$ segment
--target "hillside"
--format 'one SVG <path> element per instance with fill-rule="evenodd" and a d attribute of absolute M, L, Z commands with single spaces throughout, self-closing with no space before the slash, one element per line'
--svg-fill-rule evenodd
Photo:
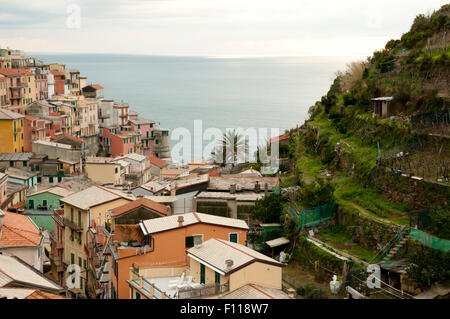
<path fill-rule="evenodd" d="M 448 202 L 450 195 L 450 103 L 449 95 L 450 81 L 450 5 L 446 5 L 428 16 L 420 15 L 416 17 L 410 30 L 397 40 L 390 40 L 382 50 L 376 52 L 364 61 L 357 61 L 348 65 L 347 70 L 338 73 L 327 94 L 309 110 L 309 119 L 299 128 L 290 130 L 290 144 L 279 151 L 287 158 L 289 164 L 283 165 L 282 188 L 295 189 L 294 196 L 284 197 L 284 213 L 281 220 L 285 222 L 288 238 L 294 238 L 292 220 L 287 212 L 287 207 L 292 207 L 294 197 L 297 207 L 310 207 L 323 204 L 332 198 L 337 204 L 337 219 L 318 231 L 317 237 L 332 247 L 366 262 L 372 262 L 392 248 L 392 241 L 400 241 L 402 229 L 416 227 L 427 234 L 444 239 L 450 239 L 450 212 Z M 424 288 L 431 282 L 449 278 L 448 254 L 436 256 L 431 253 L 426 265 L 436 263 L 438 258 L 444 258 L 446 265 L 442 277 L 432 279 L 426 284 L 422 284 L 419 271 L 415 277 L 411 275 Z M 299 249 L 311 252 L 310 246 L 301 243 L 293 254 L 298 264 L 310 267 L 311 261 L 300 257 Z M 408 261 L 413 259 L 414 245 L 409 243 L 409 252 L 403 246 L 401 256 Z"/>

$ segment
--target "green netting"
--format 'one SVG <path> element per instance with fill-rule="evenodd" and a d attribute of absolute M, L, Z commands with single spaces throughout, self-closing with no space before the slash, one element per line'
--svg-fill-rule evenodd
<path fill-rule="evenodd" d="M 330 202 L 323 205 L 312 208 L 302 208 L 302 212 L 292 212 L 289 208 L 288 211 L 298 224 L 298 228 L 300 229 L 308 227 L 313 227 L 318 225 L 322 223 L 328 222 L 335 212 L 336 206 L 336 202 Z"/>
<path fill-rule="evenodd" d="M 279 186 L 274 187 L 272 188 L 272 192 L 278 195 L 281 194 L 281 187 Z"/>
<path fill-rule="evenodd" d="M 430 248 L 431 248 L 445 252 L 449 252 L 450 250 L 450 240 L 441 239 L 430 235 L 425 233 L 424 232 L 417 229 L 411 228 L 409 237 L 420 242 L 424 245 Z"/>

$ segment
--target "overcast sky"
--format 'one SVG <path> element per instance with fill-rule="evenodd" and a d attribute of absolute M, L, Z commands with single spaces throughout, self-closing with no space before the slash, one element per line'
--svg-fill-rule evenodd
<path fill-rule="evenodd" d="M 437 0 L 221 0 L 43 0 L 33 1 L 1 0 L 0 15 L 0 47 L 20 48 L 29 52 L 125 53 L 159 55 L 245 56 L 264 55 L 353 55 L 368 56 L 375 50 L 381 48 L 390 38 L 399 38 L 401 34 L 408 31 L 415 16 L 420 13 L 430 13 L 449 1 Z"/>

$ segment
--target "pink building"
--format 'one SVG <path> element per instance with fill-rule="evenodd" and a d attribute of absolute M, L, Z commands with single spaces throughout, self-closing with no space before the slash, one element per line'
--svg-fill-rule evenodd
<path fill-rule="evenodd" d="M 100 141 L 105 150 L 113 157 L 126 155 L 124 154 L 136 153 L 141 154 L 141 146 L 140 137 L 139 133 L 131 131 L 121 131 L 115 128 L 102 128 Z"/>
<path fill-rule="evenodd" d="M 36 96 L 36 100 L 41 100 L 48 99 L 48 86 L 47 77 L 45 73 L 39 72 L 40 73 L 35 73 L 35 80 L 36 90 L 35 88 Z"/>
<path fill-rule="evenodd" d="M 130 119 L 128 124 L 133 132 L 136 132 L 140 134 L 140 138 L 142 147 L 143 155 L 149 156 L 153 155 L 153 151 L 154 139 L 152 135 L 152 131 L 156 128 L 156 123 L 154 121 L 139 117 L 134 117 L 136 118 L 130 116 Z"/>

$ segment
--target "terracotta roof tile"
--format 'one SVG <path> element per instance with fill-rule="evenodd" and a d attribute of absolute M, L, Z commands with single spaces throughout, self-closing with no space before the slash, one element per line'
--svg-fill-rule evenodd
<path fill-rule="evenodd" d="M 36 226 L 30 219 L 28 216 L 22 215 L 15 213 L 8 212 L 4 212 L 5 214 L 4 220 L 4 224 L 2 228 L 2 235 L 0 241 L 0 247 L 34 246 L 40 245 L 42 238 L 39 230 Z"/>
<path fill-rule="evenodd" d="M 156 166 L 160 168 L 162 168 L 168 166 L 168 163 L 154 156 L 150 156 L 149 159 L 151 164 Z"/>
<path fill-rule="evenodd" d="M 122 206 L 116 208 L 111 211 L 114 213 L 114 217 L 116 217 L 142 206 L 154 211 L 155 211 L 165 216 L 167 216 L 167 210 L 165 205 L 156 202 L 146 198 L 143 197 L 128 203 Z"/>

